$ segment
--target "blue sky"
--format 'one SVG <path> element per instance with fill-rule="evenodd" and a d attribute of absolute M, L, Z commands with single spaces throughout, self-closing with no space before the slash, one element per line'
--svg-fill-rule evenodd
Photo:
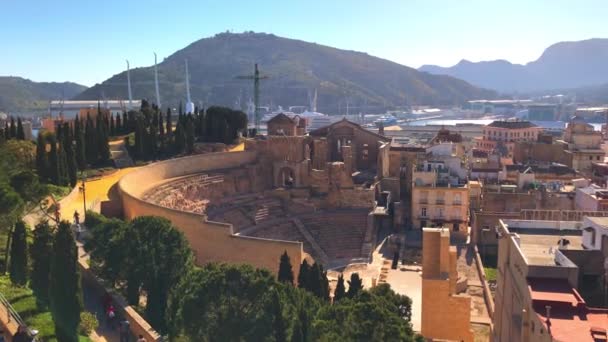
<path fill-rule="evenodd" d="M 129 59 L 132 67 L 152 65 L 155 50 L 160 60 L 196 40 L 228 30 L 235 32 L 251 30 L 328 45 L 340 48 L 361 51 L 413 67 L 425 64 L 453 65 L 463 58 L 474 61 L 500 59 L 523 63 L 536 59 L 547 46 L 559 41 L 588 39 L 593 37 L 608 38 L 608 0 L 442 0 L 354 0 L 258 1 L 208 0 L 190 1 L 52 0 L 0 0 L 0 75 L 22 76 L 37 81 L 73 81 L 90 86 L 124 70 L 125 59 Z"/>

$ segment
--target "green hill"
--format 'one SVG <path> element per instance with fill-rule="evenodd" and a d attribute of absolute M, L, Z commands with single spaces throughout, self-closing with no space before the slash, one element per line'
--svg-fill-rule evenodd
<path fill-rule="evenodd" d="M 50 82 L 34 82 L 24 78 L 8 76 L 0 76 L 0 111 L 9 112 L 17 112 L 38 111 L 48 108 L 49 100 L 63 98 L 68 99 L 82 92 L 86 87 L 75 83 L 67 82 L 62 83 Z"/>
<path fill-rule="evenodd" d="M 204 106 L 210 104 L 234 106 L 240 97 L 241 109 L 252 96 L 252 81 L 238 80 L 235 76 L 252 74 L 254 62 L 259 64 L 261 73 L 270 77 L 262 81 L 260 105 L 309 105 L 308 94 L 317 88 L 318 94 L 318 110 L 327 113 L 344 113 L 347 101 L 353 113 L 360 111 L 357 107 L 366 106 L 369 110 L 409 104 L 457 104 L 469 99 L 494 97 L 494 92 L 478 88 L 454 77 L 431 75 L 396 63 L 359 52 L 342 50 L 313 43 L 278 37 L 274 35 L 248 32 L 240 34 L 224 33 L 197 41 L 171 55 L 158 65 L 161 100 L 161 104 L 175 106 L 181 101 L 185 101 L 185 84 L 184 59 L 188 60 L 190 73 L 192 100 L 195 104 Z M 78 95 L 75 99 L 94 100 L 102 97 L 127 98 L 126 72 L 122 72 Z M 144 67 L 131 70 L 133 97 L 154 99 L 154 80 L 153 67 Z"/>

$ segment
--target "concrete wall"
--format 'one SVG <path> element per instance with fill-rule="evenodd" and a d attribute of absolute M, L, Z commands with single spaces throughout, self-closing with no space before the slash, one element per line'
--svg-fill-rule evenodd
<path fill-rule="evenodd" d="M 167 179 L 216 169 L 236 167 L 255 161 L 257 154 L 253 152 L 222 152 L 175 159 L 152 164 L 125 175 L 118 183 L 118 187 L 122 201 L 125 218 L 129 220 L 139 216 L 153 215 L 167 218 L 186 236 L 196 257 L 196 262 L 200 265 L 211 262 L 244 263 L 250 264 L 256 267 L 265 268 L 276 273 L 278 269 L 280 255 L 286 250 L 292 261 L 294 274 L 298 273 L 303 254 L 301 242 L 282 241 L 238 236 L 233 234 L 232 225 L 208 221 L 204 215 L 170 209 L 142 200 L 141 195 L 147 191 L 152 185 Z"/>

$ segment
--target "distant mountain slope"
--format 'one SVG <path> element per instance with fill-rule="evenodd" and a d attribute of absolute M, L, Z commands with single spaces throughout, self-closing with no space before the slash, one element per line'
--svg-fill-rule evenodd
<path fill-rule="evenodd" d="M 39 110 L 47 108 L 49 100 L 63 98 L 68 99 L 84 91 L 86 87 L 75 83 L 67 82 L 62 83 L 50 82 L 34 82 L 20 77 L 4 76 L 0 76 L 0 111 L 11 112 L 24 112 L 32 110 Z"/>
<path fill-rule="evenodd" d="M 561 42 L 548 47 L 538 59 L 525 65 L 515 64 L 502 60 L 474 63 L 464 60 L 451 67 L 447 68 L 431 65 L 424 65 L 418 70 L 440 75 L 448 75 L 460 78 L 477 86 L 509 92 L 516 91 L 529 91 L 550 89 L 573 88 L 602 84 L 608 82 L 608 39 L 591 39 L 575 42 Z"/>
<path fill-rule="evenodd" d="M 495 96 L 494 92 L 475 87 L 461 80 L 450 77 L 432 75 L 389 61 L 358 52 L 342 50 L 313 43 L 278 37 L 270 34 L 252 33 L 235 34 L 224 33 L 197 41 L 171 55 L 158 65 L 162 105 L 176 106 L 179 101 L 185 101 L 184 59 L 188 59 L 191 83 L 192 100 L 197 104 L 235 105 L 239 97 L 242 109 L 252 96 L 252 82 L 235 78 L 239 75 L 250 75 L 253 71 L 253 64 L 258 63 L 262 74 L 268 75 L 269 79 L 261 81 L 261 105 L 309 105 L 308 93 L 317 88 L 318 93 L 318 110 L 330 113 L 345 112 L 347 99 L 352 113 L 360 111 L 364 104 L 367 108 L 413 104 L 456 104 L 469 99 Z M 123 98 L 127 97 L 126 72 L 123 72 L 79 94 L 75 99 L 97 99 L 103 94 L 109 98 Z M 131 71 L 133 97 L 154 99 L 153 67 L 136 68 Z"/>

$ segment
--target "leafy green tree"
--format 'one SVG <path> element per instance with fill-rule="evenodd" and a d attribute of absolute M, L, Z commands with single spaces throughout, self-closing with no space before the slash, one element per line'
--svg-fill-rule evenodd
<path fill-rule="evenodd" d="M 273 287 L 278 285 L 271 274 L 266 270 L 255 269 L 247 265 L 206 264 L 202 269 L 193 269 L 171 293 L 168 317 L 171 325 L 170 336 L 184 335 L 192 341 L 259 341 L 268 340 L 275 335 L 274 326 L 275 318 L 271 309 L 273 298 Z"/>
<path fill-rule="evenodd" d="M 13 284 L 20 286 L 24 286 L 27 282 L 28 260 L 26 232 L 26 225 L 21 219 L 16 223 L 12 233 L 10 253 L 10 264 L 9 269 L 10 279 Z"/>
<path fill-rule="evenodd" d="M 318 312 L 313 323 L 312 340 L 329 341 L 421 341 L 412 330 L 410 322 L 402 318 L 392 310 L 391 306 L 386 306 L 385 300 L 366 291 L 362 291 L 356 299 L 343 299 L 331 305 L 325 305 Z"/>
<path fill-rule="evenodd" d="M 407 296 L 398 294 L 392 290 L 389 284 L 384 283 L 370 289 L 369 292 L 373 295 L 384 301 L 382 305 L 388 308 L 402 318 L 409 322 L 411 321 L 412 309 L 412 300 Z"/>
<path fill-rule="evenodd" d="M 47 155 L 46 148 L 46 141 L 44 133 L 39 133 L 37 138 L 36 157 L 36 167 L 39 177 L 43 180 L 47 180 L 50 178 L 49 175 Z"/>
<path fill-rule="evenodd" d="M 286 284 L 293 285 L 294 277 L 291 262 L 286 250 L 280 257 L 280 261 L 278 275 L 278 281 Z"/>
<path fill-rule="evenodd" d="M 273 325 L 275 341 L 278 342 L 287 342 L 287 325 L 285 321 L 283 310 L 283 301 L 280 294 L 278 290 L 275 289 L 273 292 L 272 305 L 272 309 L 274 318 Z"/>
<path fill-rule="evenodd" d="M 53 242 L 53 236 L 51 228 L 46 220 L 36 225 L 34 232 L 33 242 L 30 249 L 30 255 L 32 266 L 32 270 L 30 278 L 30 286 L 35 295 L 39 307 L 47 307 L 49 300 L 50 270 L 51 266 Z"/>
<path fill-rule="evenodd" d="M 334 293 L 334 303 L 346 297 L 346 294 L 344 282 L 344 278 L 342 274 L 339 275 L 337 283 Z"/>
<path fill-rule="evenodd" d="M 19 140 L 25 140 L 25 134 L 24 129 L 21 118 L 19 117 L 18 116 L 17 125 L 16 138 Z"/>
<path fill-rule="evenodd" d="M 347 293 L 347 297 L 351 299 L 356 297 L 363 289 L 363 287 L 362 280 L 358 274 L 359 273 L 352 273 L 349 282 L 348 280 L 349 288 Z"/>
<path fill-rule="evenodd" d="M 301 264 L 298 276 L 298 287 L 301 288 L 305 289 L 309 288 L 310 268 L 310 267 L 306 259 Z"/>
<path fill-rule="evenodd" d="M 13 188 L 6 183 L 0 182 L 0 228 L 10 237 L 11 235 L 11 229 L 13 225 L 18 219 L 22 213 L 24 204 L 19 194 L 15 192 Z M 8 264 L 10 247 L 10 239 L 9 237 L 6 242 L 4 258 L 4 272 L 6 272 L 8 268 Z"/>
<path fill-rule="evenodd" d="M 80 313 L 82 309 L 82 294 L 80 286 L 80 275 L 77 267 L 77 261 L 78 257 L 76 245 L 70 228 L 70 224 L 66 221 L 62 221 L 59 225 L 53 240 L 53 254 L 51 262 L 50 283 L 49 289 L 50 305 L 50 309 L 55 325 L 56 336 L 59 341 L 74 342 L 78 341 L 78 334 L 77 332 L 80 320 Z"/>
<path fill-rule="evenodd" d="M 47 190 L 44 186 L 40 184 L 39 178 L 35 173 L 28 169 L 28 170 L 19 171 L 10 177 L 10 185 L 19 195 L 24 202 L 29 203 L 36 203 L 42 199 L 46 194 Z"/>

